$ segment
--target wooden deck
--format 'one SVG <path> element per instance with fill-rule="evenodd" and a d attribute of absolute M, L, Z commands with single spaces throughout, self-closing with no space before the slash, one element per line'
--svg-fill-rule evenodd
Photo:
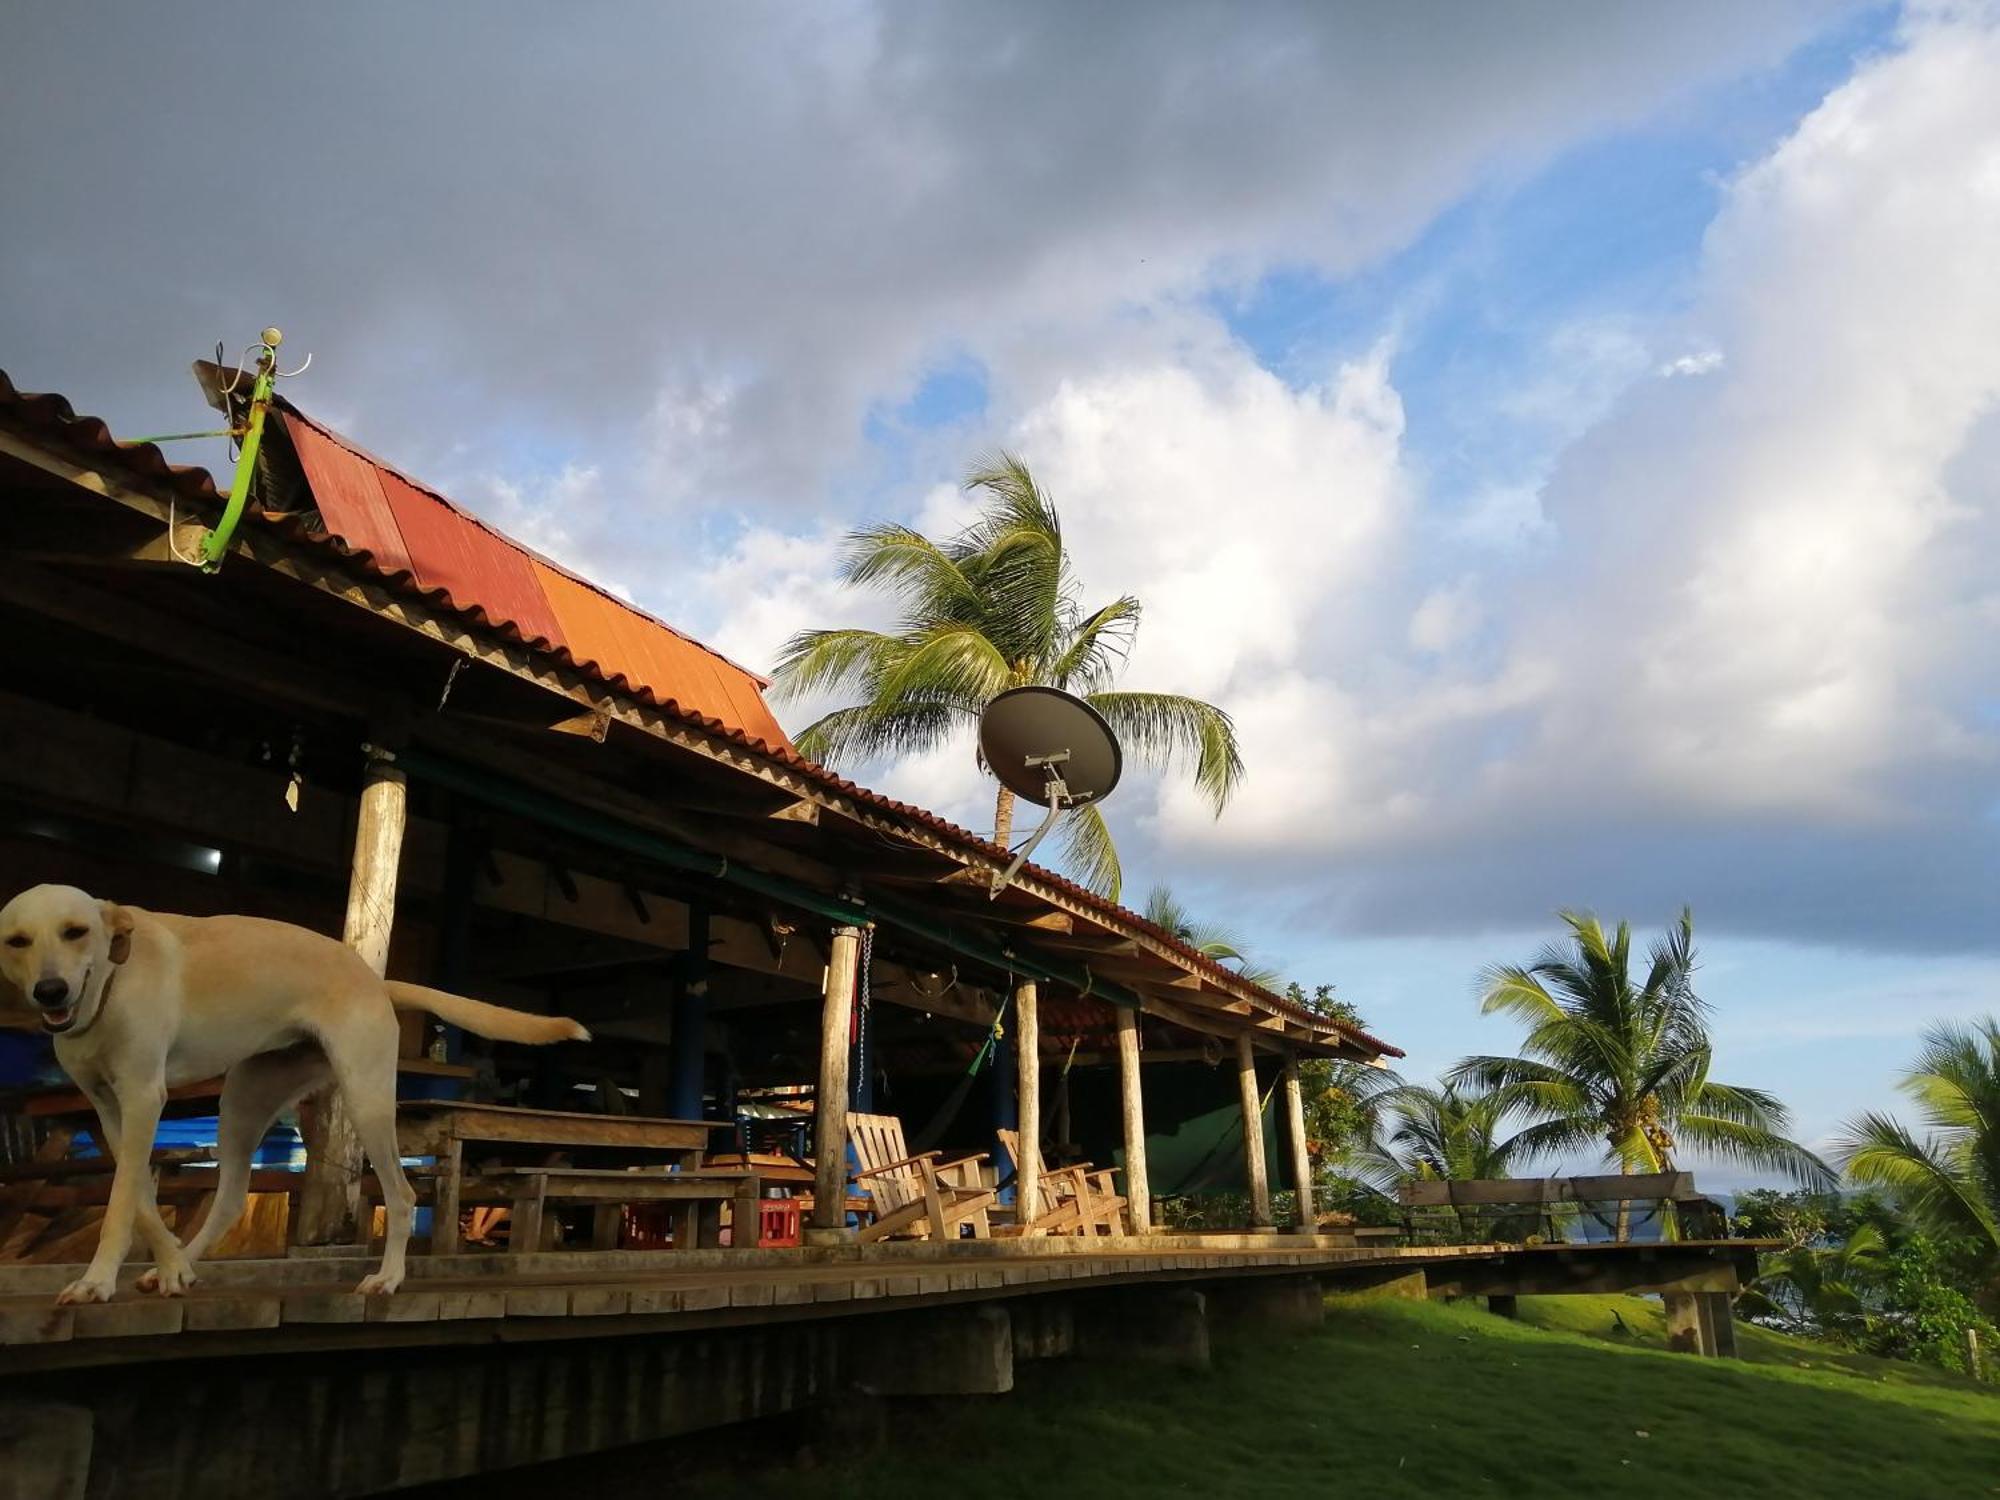
<path fill-rule="evenodd" d="M 1719 1285 L 1754 1246 L 1738 1241 L 1646 1245 L 1363 1247 L 1329 1236 L 1248 1234 L 871 1245 L 769 1250 L 566 1252 L 525 1256 L 463 1255 L 413 1258 L 410 1278 L 393 1298 L 363 1298 L 350 1289 L 374 1262 L 354 1255 L 210 1263 L 195 1291 L 180 1300 L 145 1296 L 128 1289 L 141 1267 L 129 1267 L 117 1301 L 58 1309 L 52 1299 L 77 1268 L 29 1265 L 0 1271 L 0 1337 L 9 1371 L 354 1347 L 422 1346 L 648 1334 L 868 1313 L 1139 1283 L 1167 1284 L 1289 1274 L 1366 1281 L 1419 1270 L 1474 1294 L 1501 1279 L 1549 1282 L 1549 1290 L 1595 1290 L 1600 1268 L 1615 1262 L 1626 1286 L 1648 1286 L 1643 1267 L 1659 1261 L 1659 1282 L 1686 1280 L 1690 1267 L 1712 1260 Z"/>

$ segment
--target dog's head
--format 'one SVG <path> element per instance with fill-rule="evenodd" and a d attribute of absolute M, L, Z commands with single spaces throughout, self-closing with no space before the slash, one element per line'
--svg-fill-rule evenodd
<path fill-rule="evenodd" d="M 35 1005 L 44 1030 L 57 1035 L 84 1030 L 94 1021 L 113 970 L 130 956 L 133 914 L 111 902 L 100 902 L 74 886 L 40 885 L 20 894 L 0 909 L 0 975 Z"/>

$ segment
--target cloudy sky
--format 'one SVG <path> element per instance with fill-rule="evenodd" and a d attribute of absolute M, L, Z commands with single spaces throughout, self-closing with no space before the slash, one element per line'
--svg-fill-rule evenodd
<path fill-rule="evenodd" d="M 1880 1105 L 1924 1021 L 2000 1007 L 2000 10 L 1980 3 L 1362 6 L 841 4 L 12 8 L 1 47 L 0 368 L 139 433 L 200 419 L 186 360 L 275 320 L 316 361 L 293 398 L 496 521 L 758 667 L 794 628 L 880 618 L 829 581 L 841 530 L 885 516 L 948 529 L 966 514 L 954 477 L 999 445 L 1020 451 L 1058 498 L 1089 594 L 1139 593 L 1148 615 L 1126 682 L 1208 696 L 1237 716 L 1251 777 L 1220 821 L 1170 783 L 1129 781 L 1112 808 L 1134 896 L 1160 877 L 1307 983 L 1332 981 L 1425 1072 L 1513 1037 L 1475 1014 L 1477 969 L 1532 954 L 1566 904 L 1653 925 L 1694 904 L 1727 1078 L 1779 1088 L 1815 1140 L 1857 1107 Z M 978 826 L 991 810 L 963 746 L 864 777 Z"/>

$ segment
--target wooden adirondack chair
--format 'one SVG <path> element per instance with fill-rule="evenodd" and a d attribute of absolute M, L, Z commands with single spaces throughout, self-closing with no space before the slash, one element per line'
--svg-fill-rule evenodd
<path fill-rule="evenodd" d="M 1057 1235 L 1095 1236 L 1101 1233 L 1113 1236 L 1126 1234 L 1124 1211 L 1127 1200 L 1115 1190 L 1113 1170 L 1078 1164 L 1052 1169 L 1043 1166 L 1039 1178 L 1039 1203 L 1031 1206 L 1016 1204 L 1016 1232 L 1024 1236 Z M 1004 1129 L 995 1133 L 1017 1168 L 1022 1160 L 1023 1143 L 1018 1132 Z"/>
<path fill-rule="evenodd" d="M 929 1237 L 941 1241 L 957 1238 L 959 1227 L 968 1225 L 976 1239 L 990 1236 L 989 1212 L 997 1193 L 983 1184 L 979 1171 L 983 1153 L 943 1162 L 938 1151 L 910 1154 L 900 1118 L 851 1113 L 847 1120 L 850 1140 L 859 1166 L 854 1175 L 856 1185 L 867 1192 L 874 1206 L 874 1220 L 860 1229 L 859 1240 L 869 1242 L 898 1236 Z"/>

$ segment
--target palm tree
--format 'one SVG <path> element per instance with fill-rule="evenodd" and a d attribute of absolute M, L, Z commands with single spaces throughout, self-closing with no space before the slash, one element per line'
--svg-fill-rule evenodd
<path fill-rule="evenodd" d="M 2000 1272 L 2000 1021 L 1990 1017 L 1977 1025 L 1939 1024 L 1929 1030 L 1914 1065 L 1899 1079 L 1898 1087 L 1915 1101 L 1929 1133 L 1920 1140 L 1895 1118 L 1869 1112 L 1848 1124 L 1836 1153 L 1853 1181 L 1896 1189 L 1909 1213 L 1946 1238 L 1972 1240 L 1988 1266 Z"/>
<path fill-rule="evenodd" d="M 1196 920 L 1166 884 L 1156 884 L 1150 890 L 1142 913 L 1146 920 L 1208 957 L 1225 964 L 1234 963 L 1238 974 L 1251 982 L 1270 988 L 1275 986 L 1284 976 L 1277 970 L 1254 962 L 1245 951 L 1242 939 L 1231 929 L 1221 924 Z"/>
<path fill-rule="evenodd" d="M 1111 690 L 1140 624 L 1141 603 L 1128 594 L 1087 613 L 1078 601 L 1055 505 L 1019 459 L 1004 454 L 969 474 L 965 487 L 986 497 L 980 518 L 961 534 L 941 544 L 904 525 L 878 524 L 850 533 L 841 566 L 843 582 L 887 590 L 902 608 L 895 630 L 827 629 L 800 631 L 784 647 L 776 672 L 778 691 L 794 697 L 816 691 L 852 690 L 862 701 L 826 714 L 797 737 L 800 752 L 826 763 L 932 749 L 975 721 L 986 704 L 1005 689 L 1035 683 L 1081 694 L 1108 721 L 1129 753 L 1165 769 L 1187 769 L 1218 814 L 1244 773 L 1231 718 L 1213 705 L 1182 695 Z M 1097 806 L 1085 803 L 1066 822 L 1066 855 L 1084 883 L 1115 898 L 1122 875 L 1115 847 Z M 1002 787 L 995 802 L 995 842 L 1006 845 L 1012 836 L 1013 793 Z"/>
<path fill-rule="evenodd" d="M 1498 1092 L 1480 1089 L 1466 1090 L 1449 1081 L 1435 1087 L 1389 1078 L 1365 1100 L 1375 1123 L 1374 1138 L 1361 1149 L 1358 1175 L 1370 1186 L 1386 1194 L 1408 1181 L 1460 1181 L 1506 1179 L 1525 1152 L 1520 1135 L 1502 1138 L 1501 1127 L 1515 1106 Z M 1455 1207 L 1463 1235 L 1471 1229 L 1464 1206 Z"/>
<path fill-rule="evenodd" d="M 1814 1188 L 1831 1187 L 1834 1174 L 1816 1156 L 1784 1135 L 1789 1113 L 1772 1094 L 1713 1081 L 1707 1005 L 1694 993 L 1695 954 L 1691 911 L 1684 909 L 1676 926 L 1651 948 L 1644 982 L 1635 988 L 1630 973 L 1630 929 L 1624 922 L 1609 937 L 1594 915 L 1562 912 L 1570 933 L 1570 946 L 1549 945 L 1529 967 L 1497 966 L 1485 974 L 1481 1010 L 1519 1017 L 1529 1028 L 1518 1057 L 1468 1057 L 1451 1072 L 1452 1081 L 1495 1089 L 1533 1121 L 1516 1139 L 1527 1154 L 1561 1156 L 1600 1145 L 1622 1172 L 1671 1172 L 1681 1142 L 1742 1164 L 1777 1171 Z M 1621 1206 L 1616 1229 L 1620 1241 L 1629 1237 L 1629 1206 Z"/>
<path fill-rule="evenodd" d="M 1879 1228 L 1864 1223 L 1855 1226 L 1842 1243 L 1829 1247 L 1800 1243 L 1766 1259 L 1755 1281 L 1739 1295 L 1737 1307 L 1746 1314 L 1765 1318 L 1804 1332 L 1837 1331 L 1853 1327 L 1866 1316 L 1866 1294 L 1883 1280 L 1887 1271 L 1887 1247 Z"/>
<path fill-rule="evenodd" d="M 1437 1087 L 1398 1082 L 1374 1097 L 1373 1104 L 1385 1123 L 1379 1137 L 1380 1164 L 1391 1172 L 1395 1181 L 1505 1179 L 1524 1154 L 1520 1136 L 1502 1139 L 1499 1128 L 1512 1108 L 1499 1092 L 1481 1090 L 1467 1091 L 1448 1081 Z"/>

